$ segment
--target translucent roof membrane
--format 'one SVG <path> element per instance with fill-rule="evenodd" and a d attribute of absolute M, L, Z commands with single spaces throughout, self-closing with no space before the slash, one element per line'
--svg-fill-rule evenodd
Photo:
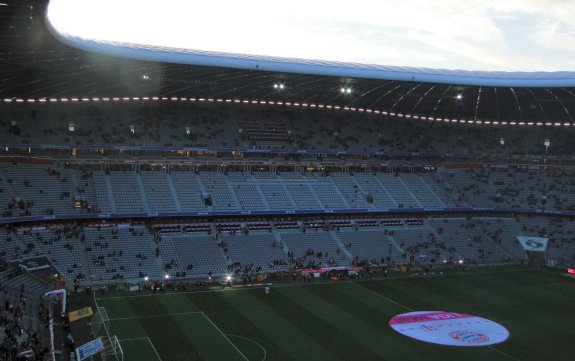
<path fill-rule="evenodd" d="M 119 56 L 157 61 L 327 75 L 479 85 L 508 86 L 575 86 L 575 75 L 569 71 L 575 68 L 575 19 L 575 3 L 555 0 L 458 1 L 452 0 L 433 2 L 422 0 L 387 1 L 295 0 L 283 3 L 272 3 L 261 0 L 230 1 L 148 0 L 51 0 L 47 15 L 49 27 L 61 41 L 83 49 Z"/>

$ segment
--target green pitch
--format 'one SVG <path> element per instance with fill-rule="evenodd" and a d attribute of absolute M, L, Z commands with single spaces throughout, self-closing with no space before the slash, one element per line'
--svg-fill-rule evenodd
<path fill-rule="evenodd" d="M 261 289 L 247 289 L 150 295 L 106 296 L 96 298 L 98 305 L 105 307 L 111 320 L 110 327 L 120 340 L 126 361 L 161 361 L 224 360 L 235 361 L 318 360 L 437 360 L 572 360 L 575 350 L 575 280 L 555 272 L 543 271 L 505 271 L 486 274 L 463 274 L 423 278 L 405 278 L 308 285 L 273 287 L 268 295 Z M 507 328 L 511 335 L 506 342 L 489 347 L 453 347 L 430 344 L 411 339 L 393 331 L 388 325 L 390 317 L 413 310 L 420 311 L 438 310 L 472 314 L 498 322 Z"/>

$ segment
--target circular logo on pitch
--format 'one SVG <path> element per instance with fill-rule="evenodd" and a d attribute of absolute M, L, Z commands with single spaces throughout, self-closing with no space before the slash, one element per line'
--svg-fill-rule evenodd
<path fill-rule="evenodd" d="M 489 338 L 485 335 L 479 332 L 463 330 L 464 331 L 455 331 L 450 333 L 449 336 L 454 339 L 462 342 L 475 344 L 482 343 L 489 341 Z"/>
<path fill-rule="evenodd" d="M 415 311 L 394 316 L 388 323 L 397 332 L 417 340 L 427 342 L 449 346 L 464 347 L 483 347 L 500 343 L 508 339 L 510 333 L 504 326 L 485 318 L 457 312 L 435 311 Z"/>

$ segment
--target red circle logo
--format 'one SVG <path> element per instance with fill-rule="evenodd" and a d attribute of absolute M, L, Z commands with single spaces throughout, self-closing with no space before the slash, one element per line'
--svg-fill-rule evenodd
<path fill-rule="evenodd" d="M 463 331 L 455 331 L 450 333 L 449 336 L 454 339 L 465 343 L 473 343 L 473 344 L 486 342 L 490 339 L 485 335 L 483 334 L 478 332 L 462 330 Z"/>

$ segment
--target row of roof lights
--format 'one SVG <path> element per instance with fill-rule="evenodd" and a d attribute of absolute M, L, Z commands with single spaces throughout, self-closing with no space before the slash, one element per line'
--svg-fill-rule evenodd
<path fill-rule="evenodd" d="M 352 93 L 352 89 L 349 87 L 343 86 L 339 90 L 341 94 L 350 94 Z M 274 83 L 273 86 L 273 88 L 277 90 L 281 90 L 285 89 L 285 84 L 283 83 Z"/>
<path fill-rule="evenodd" d="M 538 122 L 509 121 L 472 120 L 460 119 L 438 118 L 430 116 L 424 116 L 353 107 L 336 105 L 330 105 L 300 102 L 290 102 L 266 100 L 231 99 L 211 98 L 179 97 L 159 97 L 155 96 L 151 97 L 146 96 L 144 97 L 84 97 L 36 98 L 7 98 L 3 99 L 3 103 L 9 104 L 14 103 L 58 103 L 101 102 L 128 102 L 157 101 L 215 103 L 253 104 L 311 108 L 348 111 L 373 114 L 401 118 L 447 123 L 486 125 L 534 126 L 552 125 L 558 127 L 562 126 L 567 127 L 574 126 L 574 123 L 564 122 L 556 122 L 552 123 Z M 345 93 L 348 94 L 346 89 L 352 90 L 346 87 Z"/>

